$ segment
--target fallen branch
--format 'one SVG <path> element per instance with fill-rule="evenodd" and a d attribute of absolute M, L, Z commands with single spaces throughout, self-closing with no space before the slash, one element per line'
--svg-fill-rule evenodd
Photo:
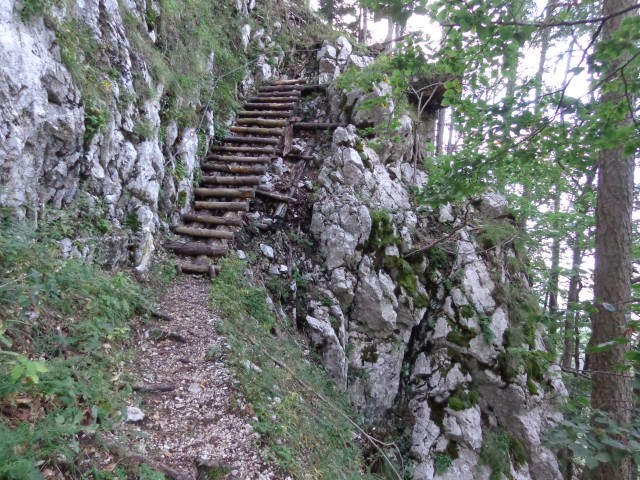
<path fill-rule="evenodd" d="M 170 315 L 156 310 L 152 310 L 151 313 L 152 316 L 166 321 L 172 321 L 172 322 L 176 321 L 175 317 L 174 317 Z"/>
<path fill-rule="evenodd" d="M 133 390 L 145 393 L 156 392 L 167 392 L 175 390 L 177 388 L 175 385 L 165 384 L 145 384 L 140 382 L 133 385 Z"/>

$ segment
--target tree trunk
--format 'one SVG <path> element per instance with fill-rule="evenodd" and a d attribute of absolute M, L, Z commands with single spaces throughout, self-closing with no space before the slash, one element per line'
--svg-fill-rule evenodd
<path fill-rule="evenodd" d="M 363 6 L 361 8 L 361 17 L 359 33 L 358 38 L 359 43 L 366 44 L 368 36 L 368 23 L 369 11 L 367 7 Z"/>
<path fill-rule="evenodd" d="M 546 308 L 548 313 L 552 315 L 556 313 L 558 309 L 559 270 L 560 268 L 560 237 L 556 234 L 553 238 L 551 250 L 551 261 L 548 284 L 547 287 L 547 301 Z M 554 214 L 558 215 L 560 211 L 560 202 L 561 198 L 560 193 L 560 189 L 556 187 L 556 191 L 554 197 Z M 554 230 L 557 232 L 559 228 L 558 221 L 554 220 Z"/>
<path fill-rule="evenodd" d="M 444 135 L 445 131 L 446 113 L 446 109 L 443 108 L 438 111 L 437 125 L 436 140 L 436 155 L 440 155 L 443 153 Z"/>
<path fill-rule="evenodd" d="M 578 321 L 578 315 L 576 309 L 576 305 L 579 301 L 580 285 L 580 269 L 582 262 L 581 235 L 577 231 L 572 248 L 572 266 L 568 289 L 567 302 L 567 307 L 564 320 L 563 351 L 561 365 L 565 368 L 571 368 L 572 359 L 576 357 L 575 369 L 579 371 L 579 337 L 577 340 L 578 347 L 576 347 L 576 340 Z"/>
<path fill-rule="evenodd" d="M 600 345 L 626 336 L 627 315 L 631 293 L 632 221 L 634 182 L 634 156 L 624 154 L 623 145 L 619 144 L 600 150 L 597 189 L 595 244 L 594 292 L 596 310 L 593 316 L 592 345 Z M 616 369 L 625 362 L 625 353 L 630 350 L 630 345 L 615 342 L 612 347 L 603 352 L 591 353 L 592 381 L 591 396 L 592 408 L 609 413 L 620 425 L 630 422 L 632 403 L 631 376 Z M 635 466 L 630 456 L 626 458 L 619 464 L 601 463 L 589 474 L 589 478 L 600 480 L 631 480 L 635 478 Z M 612 106 L 628 104 L 621 86 L 603 92 L 601 102 Z M 633 4 L 628 0 L 603 0 L 603 16 L 609 16 Z M 615 16 L 603 24 L 604 41 L 610 39 L 625 17 L 633 15 L 632 11 L 625 15 Z M 616 78 L 622 59 L 610 63 L 604 78 Z M 618 124 L 624 126 L 630 124 L 632 118 L 628 116 Z"/>

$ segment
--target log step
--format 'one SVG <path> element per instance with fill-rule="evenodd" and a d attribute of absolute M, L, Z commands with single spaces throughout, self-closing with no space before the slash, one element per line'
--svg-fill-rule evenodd
<path fill-rule="evenodd" d="M 210 151 L 215 152 L 241 153 L 260 153 L 267 154 L 276 155 L 276 149 L 272 148 L 262 147 L 249 147 L 227 146 L 214 146 L 210 148 Z"/>
<path fill-rule="evenodd" d="M 264 92 L 258 92 L 255 97 L 261 98 L 274 97 L 272 96 L 281 97 L 285 97 L 290 99 L 290 101 L 297 101 L 300 96 L 301 98 L 301 91 L 297 90 L 292 91 Z"/>
<path fill-rule="evenodd" d="M 202 274 L 209 275 L 212 279 L 219 273 L 220 267 L 215 265 L 209 264 L 203 264 L 184 262 L 182 262 L 177 265 L 178 274 L 186 273 L 187 274 Z"/>
<path fill-rule="evenodd" d="M 259 175 L 263 175 L 267 172 L 267 168 L 263 166 L 245 165 L 240 165 L 216 164 L 214 163 L 208 164 L 205 163 L 200 166 L 202 171 L 218 172 L 222 172 L 236 174 L 246 174 L 250 175 L 254 174 Z"/>
<path fill-rule="evenodd" d="M 243 226 L 243 222 L 241 218 L 237 217 L 221 217 L 217 216 L 203 215 L 191 213 L 187 213 L 182 216 L 183 222 L 195 222 L 208 225 L 210 225 L 239 226 L 237 227 Z"/>
<path fill-rule="evenodd" d="M 289 96 L 256 96 L 249 100 L 249 103 L 289 103 L 297 101 L 297 97 Z"/>
<path fill-rule="evenodd" d="M 302 91 L 302 84 L 297 84 L 293 85 L 273 85 L 260 87 L 257 91 L 263 93 L 266 92 L 283 92 Z"/>
<path fill-rule="evenodd" d="M 202 243 L 192 242 L 185 243 L 181 242 L 166 242 L 166 248 L 178 254 L 190 256 L 197 256 L 201 255 L 212 256 L 222 256 L 227 254 L 230 249 L 226 246 L 213 246 Z"/>
<path fill-rule="evenodd" d="M 240 177 L 230 176 L 205 176 L 200 179 L 199 185 L 258 185 L 262 182 L 262 178 L 257 176 L 244 176 Z"/>
<path fill-rule="evenodd" d="M 248 188 L 194 188 L 194 194 L 196 198 L 208 198 L 212 197 L 235 198 L 247 199 L 250 198 L 255 198 L 255 193 L 254 189 Z"/>
<path fill-rule="evenodd" d="M 236 123 L 238 125 L 251 125 L 265 127 L 285 127 L 288 125 L 288 121 L 284 120 L 265 119 L 259 118 L 239 118 Z"/>
<path fill-rule="evenodd" d="M 234 232 L 220 230 L 197 228 L 186 227 L 182 226 L 171 226 L 171 231 L 176 234 L 200 238 L 218 239 L 233 240 L 234 236 Z"/>
<path fill-rule="evenodd" d="M 286 111 L 293 110 L 296 104 L 294 103 L 246 103 L 243 107 L 247 110 L 264 110 L 268 111 L 269 110 L 273 111 L 276 110 L 282 110 Z"/>
<path fill-rule="evenodd" d="M 278 128 L 247 127 L 234 126 L 229 129 L 232 133 L 253 135 L 266 136 L 280 136 L 283 134 L 283 130 Z"/>
<path fill-rule="evenodd" d="M 238 112 L 238 117 L 241 118 L 251 117 L 264 118 L 288 118 L 292 116 L 292 111 L 279 111 L 257 110 L 254 111 L 242 111 Z"/>
<path fill-rule="evenodd" d="M 238 156 L 218 155 L 214 154 L 212 155 L 207 155 L 206 160 L 213 161 L 220 161 L 240 163 L 268 163 L 271 159 L 271 157 L 265 157 L 267 156 L 259 157 L 246 157 Z"/>
<path fill-rule="evenodd" d="M 212 210 L 242 211 L 249 211 L 249 202 L 214 202 L 194 201 L 195 209 Z"/>
<path fill-rule="evenodd" d="M 308 83 L 309 79 L 305 78 L 300 78 L 296 79 L 287 79 L 277 80 L 272 82 L 272 85 L 293 85 L 304 84 Z"/>
<path fill-rule="evenodd" d="M 254 144 L 258 144 L 279 145 L 281 139 L 275 138 L 251 137 L 234 136 L 230 136 L 223 139 L 223 143 L 233 143 Z"/>

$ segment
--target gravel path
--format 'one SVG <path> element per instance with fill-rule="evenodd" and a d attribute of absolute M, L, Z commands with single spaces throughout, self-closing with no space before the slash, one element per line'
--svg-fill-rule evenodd
<path fill-rule="evenodd" d="M 285 478 L 275 465 L 264 462 L 260 456 L 258 442 L 259 436 L 250 425 L 253 412 L 237 390 L 234 379 L 224 364 L 225 340 L 215 334 L 215 325 L 220 319 L 209 309 L 210 295 L 210 280 L 183 275 L 174 280 L 162 298 L 158 310 L 173 317 L 172 321 L 159 320 L 140 325 L 134 336 L 134 348 L 138 353 L 130 363 L 136 389 L 140 390 L 138 407 L 144 414 L 144 420 L 125 423 L 118 434 L 126 437 L 132 450 L 142 453 L 195 479 L 198 473 L 196 465 L 206 464 L 227 468 L 227 473 L 220 479 L 268 479 L 279 480 Z M 167 391 L 143 391 L 163 387 Z M 132 408 L 130 415 L 137 412 Z"/>

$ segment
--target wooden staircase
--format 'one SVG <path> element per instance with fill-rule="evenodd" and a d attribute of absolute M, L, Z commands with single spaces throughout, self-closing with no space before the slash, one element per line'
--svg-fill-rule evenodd
<path fill-rule="evenodd" d="M 179 273 L 216 275 L 219 267 L 214 264 L 215 260 L 229 252 L 229 242 L 234 240 L 235 232 L 244 226 L 243 217 L 250 209 L 252 200 L 258 195 L 282 201 L 292 201 L 291 197 L 258 190 L 270 162 L 280 156 L 284 157 L 289 153 L 293 131 L 292 119 L 295 106 L 304 92 L 319 90 L 317 85 L 309 85 L 306 79 L 280 80 L 261 88 L 244 106 L 245 110 L 238 113 L 236 124 L 230 128 L 230 135 L 224 138 L 220 144 L 212 147 L 200 165 L 204 174 L 200 181 L 199 188 L 194 189 L 193 211 L 182 215 L 183 225 L 172 226 L 170 231 L 185 238 L 185 242 L 169 242 L 164 245 L 181 258 L 177 267 Z"/>

